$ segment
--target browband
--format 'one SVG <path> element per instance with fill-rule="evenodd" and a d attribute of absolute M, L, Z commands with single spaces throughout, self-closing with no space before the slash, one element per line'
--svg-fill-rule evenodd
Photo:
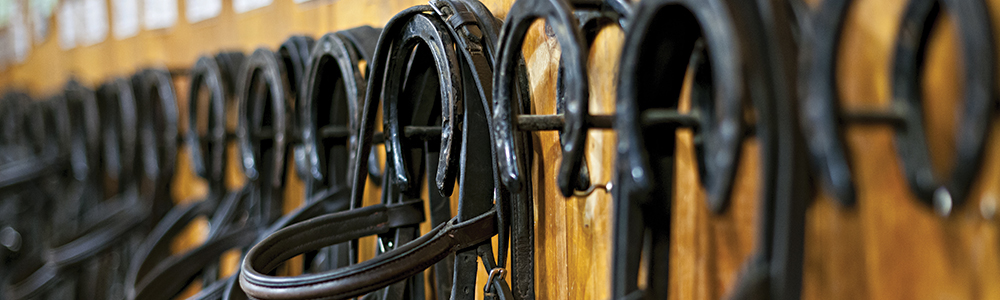
<path fill-rule="evenodd" d="M 240 282 L 247 294 L 255 298 L 266 299 L 303 299 L 318 298 L 341 299 L 359 296 L 388 284 L 413 276 L 455 251 L 473 246 L 490 239 L 495 231 L 495 212 L 491 211 L 466 222 L 451 221 L 410 242 L 375 257 L 374 259 L 326 273 L 282 278 L 263 275 L 271 271 L 279 263 L 301 253 L 365 236 L 383 233 L 391 227 L 419 223 L 423 221 L 422 201 L 413 201 L 393 206 L 374 205 L 310 219 L 276 232 L 253 247 L 243 264 Z M 276 245 L 292 242 L 301 245 L 290 250 Z M 330 229 L 338 233 L 330 235 Z M 373 284 L 373 280 L 385 284 Z"/>

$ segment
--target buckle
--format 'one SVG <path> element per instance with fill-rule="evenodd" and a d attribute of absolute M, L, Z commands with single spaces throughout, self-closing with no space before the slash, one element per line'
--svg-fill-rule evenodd
<path fill-rule="evenodd" d="M 490 270 L 487 281 L 484 286 L 484 295 L 487 297 L 491 297 L 495 296 L 495 295 L 490 288 L 495 280 L 503 280 L 505 273 L 506 275 L 506 269 L 497 267 Z"/>
<path fill-rule="evenodd" d="M 482 47 L 481 42 L 483 34 L 478 25 L 478 20 L 475 15 L 464 3 L 444 0 L 431 0 L 429 3 L 433 10 L 445 20 L 455 31 L 458 34 L 467 41 L 466 48 L 470 53 L 476 54 L 482 52 Z"/>

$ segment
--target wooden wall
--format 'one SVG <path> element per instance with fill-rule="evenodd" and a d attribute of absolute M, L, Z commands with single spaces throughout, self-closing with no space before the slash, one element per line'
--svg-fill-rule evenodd
<path fill-rule="evenodd" d="M 914 199 L 899 168 L 890 127 L 850 125 L 846 135 L 858 190 L 858 206 L 843 209 L 824 193 L 817 197 L 808 212 L 802 296 L 809 299 L 1000 299 L 1000 235 L 995 215 L 1000 192 L 1000 123 L 996 123 L 972 201 L 944 219 Z M 34 45 L 26 61 L 0 72 L 0 89 L 24 88 L 37 97 L 57 92 L 70 75 L 92 86 L 115 76 L 125 76 L 144 66 L 191 67 L 198 56 L 224 50 L 250 51 L 259 46 L 274 48 L 291 34 L 306 34 L 318 37 L 327 32 L 363 25 L 381 26 L 397 12 L 423 0 L 335 0 L 296 4 L 289 0 L 276 0 L 269 6 L 241 14 L 233 12 L 231 0 L 225 0 L 219 17 L 191 24 L 184 19 L 184 1 L 179 1 L 180 20 L 173 28 L 140 32 L 138 36 L 121 40 L 110 37 L 100 44 L 64 51 L 58 47 L 55 22 L 48 39 Z M 755 246 L 758 178 L 755 140 L 745 142 L 731 209 L 719 216 L 709 212 L 704 201 L 704 191 L 698 184 L 690 131 L 679 134 L 677 190 L 673 207 L 671 299 L 715 299 L 724 297 L 733 286 L 743 264 Z M 560 157 L 556 133 L 535 133 L 535 176 L 536 284 L 538 299 L 606 299 L 610 296 L 611 198 L 600 189 L 587 198 L 562 198 L 556 189 L 555 176 Z M 905 0 L 858 0 L 848 16 L 839 64 L 838 82 L 846 108 L 885 108 L 890 98 L 889 71 L 894 37 Z M 925 84 L 936 169 L 946 170 L 955 126 L 955 110 L 959 105 L 960 68 L 953 23 L 946 21 L 934 34 Z M 553 113 L 559 44 L 546 36 L 540 22 L 534 26 L 523 50 L 528 65 L 535 113 Z M 624 33 L 615 27 L 602 30 L 590 53 L 588 67 L 591 84 L 591 113 L 613 113 L 617 62 Z M 612 131 L 591 131 L 587 148 L 593 183 L 610 181 L 615 137 Z M 174 196 L 178 202 L 195 200 L 206 191 L 203 183 L 193 175 L 185 153 L 179 160 Z M 191 227 L 190 239 L 175 242 L 176 252 L 197 245 L 204 227 Z M 484 0 L 493 13 L 502 19 L 513 0 Z M 301 184 L 291 175 L 286 194 L 291 199 L 302 199 Z M 1000 18 L 1000 0 L 989 0 L 995 26 Z M 177 81 L 181 105 L 186 105 L 186 82 Z M 232 169 L 232 186 L 240 186 L 238 170 Z M 376 202 L 378 190 L 370 189 L 370 203 Z M 480 272 L 480 284 L 485 282 L 485 272 Z M 290 202 L 287 211 L 301 202 Z"/>

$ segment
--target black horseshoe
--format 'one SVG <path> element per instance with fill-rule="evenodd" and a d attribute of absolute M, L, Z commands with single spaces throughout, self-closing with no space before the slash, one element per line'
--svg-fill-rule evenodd
<path fill-rule="evenodd" d="M 484 154 L 491 149 L 487 139 L 472 143 L 470 137 L 462 134 L 461 163 L 475 166 L 460 172 L 460 196 L 461 201 L 459 217 L 443 224 L 433 231 L 410 242 L 401 245 L 358 265 L 322 273 L 280 278 L 263 275 L 260 270 L 266 271 L 276 263 L 286 260 L 292 252 L 307 251 L 355 239 L 359 236 L 385 233 L 389 229 L 422 221 L 422 201 L 404 201 L 392 199 L 389 203 L 348 210 L 311 219 L 278 231 L 263 240 L 250 251 L 241 268 L 239 283 L 248 294 L 256 298 L 281 297 L 287 289 L 294 289 L 294 297 L 320 297 L 341 298 L 361 295 L 406 279 L 462 248 L 481 245 L 482 238 L 496 232 L 489 228 L 495 219 L 496 212 L 489 201 L 477 201 L 494 195 L 494 188 L 479 185 L 488 178 L 492 168 L 481 168 L 491 161 L 491 157 Z M 457 2 L 434 7 L 420 6 L 403 11 L 391 20 L 383 31 L 373 65 L 371 79 L 368 88 L 360 135 L 363 143 L 356 150 L 355 158 L 368 158 L 372 136 L 376 99 L 370 95 L 385 93 L 386 103 L 394 100 L 407 85 L 391 82 L 404 68 L 393 64 L 407 64 L 411 56 L 408 50 L 398 54 L 391 50 L 415 48 L 410 43 L 421 36 L 409 23 L 430 21 L 431 28 L 444 32 L 474 33 L 478 28 L 472 28 L 466 7 Z M 485 98 L 463 103 L 464 122 L 456 123 L 481 134 L 489 134 L 487 112 Z M 271 255 L 284 248 L 277 244 L 299 239 L 300 234 L 310 235 L 318 232 L 313 230 L 320 222 L 345 234 L 326 235 L 293 250 Z M 436 136 L 434 130 L 405 126 L 410 120 L 403 119 L 395 121 L 400 128 L 395 134 L 386 132 L 387 145 L 395 138 Z M 358 206 L 367 175 L 364 159 L 355 159 L 352 194 L 352 205 Z M 471 287 L 453 286 L 451 297 L 464 299 L 474 295 Z M 466 54 L 485 48 L 472 43 L 459 43 L 456 48 Z M 483 65 L 462 67 L 461 73 L 440 74 L 444 76 L 458 76 Z M 401 290 L 387 290 L 386 297 L 401 296 Z M 472 209 L 478 209 L 487 207 L 480 215 L 469 215 Z M 396 172 L 390 169 L 402 164 L 391 162 L 385 170 L 390 173 Z M 397 184 L 382 187 L 384 197 L 387 189 L 401 187 Z M 466 95 L 478 89 L 463 87 L 462 91 Z M 484 260 L 492 261 L 491 251 L 485 251 Z M 454 279 L 458 280 L 459 260 L 456 256 L 456 271 Z M 441 43 L 444 37 L 455 38 L 441 33 L 441 38 L 432 42 Z M 411 65 L 410 73 L 425 69 Z M 386 119 L 392 119 L 390 109 L 385 109 Z M 401 189 L 404 200 L 411 190 Z M 429 12 L 444 12 L 439 19 Z M 466 186 L 466 180 L 479 182 L 473 183 L 476 187 Z M 367 227 L 372 223 L 389 222 L 375 227 Z M 486 226 L 473 233 L 471 227 Z M 356 226 L 366 227 L 360 231 L 351 231 Z M 415 250 L 421 254 L 401 255 Z M 465 153 L 474 153 L 475 159 L 467 157 Z M 452 62 L 458 59 L 449 58 L 444 62 Z M 383 89 L 383 84 L 396 86 Z M 364 274 L 371 270 L 379 274 Z M 435 245 L 454 245 L 440 248 Z M 440 67 L 425 66 L 436 70 Z M 295 288 L 287 285 L 294 282 Z M 509 293 L 510 289 L 499 289 Z M 408 39 L 399 36 L 409 35 Z M 391 104 L 382 104 L 391 108 Z"/>
<path fill-rule="evenodd" d="M 347 189 L 351 181 L 346 177 L 354 173 L 349 170 L 352 155 L 359 140 L 356 136 L 360 114 L 360 106 L 363 102 L 367 82 L 358 64 L 361 59 L 369 62 L 376 40 L 370 38 L 366 40 L 366 44 L 356 44 L 354 40 L 347 37 L 346 32 L 325 34 L 317 43 L 304 77 L 305 83 L 297 108 L 299 125 L 303 139 L 304 161 L 299 164 L 301 171 L 308 174 L 304 179 L 309 194 L 326 188 Z M 355 36 L 371 37 L 379 35 L 380 30 L 365 26 L 350 30 Z M 349 134 L 343 137 L 343 131 Z"/>
<path fill-rule="evenodd" d="M 537 19 L 545 19 L 547 25 L 553 28 L 561 48 L 560 69 L 564 69 L 564 95 L 567 100 L 562 129 L 563 133 L 562 162 L 559 169 L 557 182 L 563 195 L 568 197 L 573 194 L 574 187 L 580 186 L 578 182 L 583 159 L 583 148 L 586 144 L 589 98 L 585 66 L 586 66 L 585 42 L 576 20 L 573 16 L 570 4 L 560 0 L 521 0 L 514 3 L 508 13 L 507 19 L 503 26 L 495 71 L 501 76 L 495 76 L 493 84 L 494 88 L 493 98 L 494 142 L 500 164 L 500 174 L 505 186 L 515 192 L 521 190 L 525 184 L 520 167 L 525 165 L 515 154 L 520 147 L 513 136 L 519 129 L 515 119 L 517 115 L 512 109 L 515 83 L 512 76 L 516 72 L 517 64 L 524 38 L 531 23 Z"/>
<path fill-rule="evenodd" d="M 706 191 L 709 207 L 716 212 L 724 210 L 729 200 L 743 138 L 743 81 L 738 62 L 740 49 L 732 22 L 727 18 L 728 12 L 724 4 L 717 1 L 703 1 L 699 3 L 688 1 L 665 1 L 658 6 L 684 7 L 672 10 L 686 17 L 667 24 L 683 24 L 693 22 L 697 24 L 714 24 L 709 31 L 698 25 L 700 32 L 693 30 L 667 38 L 669 42 L 654 51 L 680 51 L 677 58 L 668 58 L 663 63 L 674 66 L 668 74 L 675 84 L 660 91 L 670 95 L 679 94 L 681 81 L 689 60 L 707 60 L 700 68 L 692 89 L 692 111 L 696 124 L 695 146 L 699 163 L 699 174 Z M 621 161 L 630 169 L 639 171 L 624 174 L 638 189 L 649 190 L 660 183 L 650 181 L 651 177 L 645 176 L 646 159 L 637 153 L 619 153 Z M 643 118 L 651 119 L 654 113 L 670 114 L 672 111 L 651 111 L 644 116 L 619 116 L 616 121 L 635 130 L 641 128 Z M 656 22 L 656 14 L 638 11 L 634 22 Z M 622 63 L 622 68 L 644 68 L 643 63 L 633 59 L 632 54 L 622 56 L 631 59 Z M 642 140 L 627 133 L 619 139 L 619 147 Z M 653 78 L 635 78 L 621 81 L 630 84 L 640 84 L 645 80 L 656 80 Z M 686 54 L 700 49 L 704 51 L 691 58 Z M 645 112 L 647 107 L 625 107 L 621 107 Z M 677 103 L 673 103 L 662 108 L 676 109 Z M 637 88 L 620 86 L 619 92 Z M 648 24 L 633 26 L 639 31 L 640 26 L 653 26 Z M 623 76 L 638 76 L 627 73 L 623 72 Z M 643 99 L 652 97 L 628 96 Z M 697 41 L 699 35 L 703 36 L 701 42 Z M 649 41 L 656 41 L 655 37 L 649 37 Z M 645 51 L 637 49 L 639 56 Z M 650 68 L 647 72 L 657 72 Z"/>
<path fill-rule="evenodd" d="M 136 173 L 140 182 L 139 187 L 140 196 L 148 203 L 152 210 L 149 222 L 152 227 L 173 205 L 169 192 L 170 182 L 173 176 L 177 152 L 178 126 L 178 110 L 172 80 L 168 71 L 163 69 L 146 69 L 138 72 L 132 76 L 132 82 L 135 94 L 137 113 L 138 146 L 137 151 Z"/>
<path fill-rule="evenodd" d="M 902 167 L 912 191 L 923 202 L 945 215 L 965 201 L 974 177 L 978 171 L 996 94 L 991 22 L 985 6 L 981 1 L 953 1 L 913 0 L 907 5 L 897 37 L 894 55 L 892 108 L 884 112 L 846 112 L 839 109 L 840 96 L 836 84 L 836 65 L 834 59 L 838 52 L 844 19 L 853 2 L 849 0 L 824 1 L 806 25 L 808 42 L 803 44 L 810 51 L 802 51 L 807 65 L 799 70 L 809 81 L 803 86 L 802 119 L 801 123 L 809 143 L 813 164 L 818 171 L 821 182 L 845 205 L 853 205 L 856 196 L 850 166 L 842 136 L 841 124 L 852 123 L 890 124 L 896 127 L 896 147 Z M 923 128 L 923 119 L 919 79 L 922 73 L 923 53 L 927 38 L 940 12 L 939 5 L 944 5 L 957 22 L 963 50 L 966 81 L 964 88 L 965 106 L 958 136 L 955 170 L 941 179 L 932 173 L 924 131 L 908 129 Z"/>
<path fill-rule="evenodd" d="M 389 52 L 394 53 L 410 53 L 421 39 L 424 45 L 428 45 L 435 61 L 448 61 L 448 64 L 434 64 L 440 88 L 429 91 L 440 92 L 441 110 L 441 141 L 438 167 L 435 178 L 438 191 L 443 195 L 450 195 L 454 180 L 455 170 L 451 168 L 457 165 L 459 144 L 454 142 L 461 139 L 461 131 L 457 128 L 461 115 L 461 106 L 462 80 L 458 66 L 457 56 L 453 47 L 446 46 L 434 49 L 438 45 L 452 45 L 451 37 L 443 33 L 448 32 L 444 24 L 436 23 L 424 15 L 415 15 L 413 21 L 407 23 L 403 29 L 402 44 L 393 44 Z M 417 180 L 411 180 L 411 177 L 417 177 L 418 170 L 412 170 L 406 162 L 410 160 L 405 150 L 414 147 L 405 142 L 403 129 L 399 122 L 399 99 L 404 82 L 388 79 L 385 83 L 386 98 L 383 102 L 384 119 L 383 127 L 386 143 L 387 164 L 394 172 L 393 182 L 403 191 L 414 191 Z M 389 74 L 402 74 L 407 66 L 408 56 L 393 55 L 387 65 Z M 436 28 L 436 30 L 425 30 L 418 27 Z"/>
<path fill-rule="evenodd" d="M 72 132 L 71 136 L 74 146 L 71 152 L 71 162 L 74 174 L 78 180 L 85 180 L 91 173 L 100 169 L 98 165 L 101 136 L 96 95 L 93 91 L 83 86 L 79 82 L 72 80 L 67 83 L 66 96 Z"/>
<path fill-rule="evenodd" d="M 922 130 L 896 130 L 896 149 L 912 191 L 924 203 L 947 215 L 953 206 L 957 207 L 966 202 L 969 191 L 980 168 L 983 151 L 996 105 L 996 64 L 991 22 L 986 5 L 982 1 L 970 0 L 952 1 L 912 0 L 907 7 L 897 36 L 893 72 L 893 104 L 895 108 L 908 113 L 902 113 L 907 128 L 924 128 L 920 80 L 923 70 L 924 50 L 942 5 L 945 11 L 950 12 L 957 25 L 961 42 L 965 82 L 963 87 L 964 107 L 957 132 L 955 166 L 953 171 L 942 179 L 933 174 L 926 138 Z"/>
<path fill-rule="evenodd" d="M 674 130 L 681 124 L 648 122 L 654 114 L 676 114 L 682 84 L 690 64 L 696 68 L 691 94 L 692 114 L 697 114 L 696 151 L 709 155 L 699 155 L 701 177 L 706 189 L 710 210 L 722 211 L 728 202 L 742 139 L 743 91 L 740 44 L 726 5 L 720 1 L 665 0 L 667 1 L 641 1 L 629 25 L 623 48 L 615 123 L 618 136 L 616 203 L 616 234 L 613 289 L 613 296 L 618 299 L 634 293 L 643 293 L 638 287 L 639 258 L 644 230 L 651 230 L 653 253 L 669 253 L 669 217 L 644 217 L 664 214 L 669 216 L 669 204 L 654 200 L 672 198 L 672 179 L 674 152 Z M 650 300 L 666 296 L 667 274 L 653 271 L 648 278 L 645 293 Z M 665 255 L 654 255 L 649 258 L 650 270 L 664 270 L 669 260 Z M 724 155 L 723 163 L 713 163 L 703 157 L 713 158 Z"/>
<path fill-rule="evenodd" d="M 277 52 L 285 64 L 289 83 L 290 92 L 294 95 L 299 93 L 305 83 L 305 79 L 304 75 L 310 64 L 311 52 L 314 46 L 315 42 L 312 37 L 301 35 L 296 35 L 288 38 L 279 48 Z"/>
<path fill-rule="evenodd" d="M 290 93 L 286 70 L 278 55 L 267 49 L 259 48 L 247 59 L 242 68 L 239 93 L 237 101 L 239 125 L 236 130 L 237 141 L 243 158 L 242 163 L 244 173 L 260 189 L 262 204 L 259 212 L 263 217 L 264 223 L 268 224 L 281 215 L 282 192 L 285 168 L 285 149 L 289 139 L 288 120 L 293 97 Z"/>
<path fill-rule="evenodd" d="M 24 135 L 37 131 L 35 126 L 21 126 L 26 120 L 24 114 L 24 110 L 31 99 L 26 93 L 20 92 L 6 92 L 0 102 L 0 130 L 0 146 L 4 150 L 0 157 L 0 161 L 5 163 L 9 161 L 14 160 L 25 155 L 23 148 L 26 137 Z M 37 121 L 40 119 L 35 119 L 31 121 Z"/>
<path fill-rule="evenodd" d="M 137 124 L 136 113 L 136 105 L 131 81 L 124 79 L 115 79 L 104 84 L 98 90 L 99 105 L 103 135 L 102 150 L 104 174 L 118 183 L 119 193 L 124 191 L 133 181 L 133 166 L 135 159 L 137 140 L 135 129 Z"/>
<path fill-rule="evenodd" d="M 220 62 L 221 54 L 215 57 L 204 56 L 198 59 L 190 73 L 191 81 L 189 96 L 188 115 L 188 130 L 185 141 L 189 146 L 192 167 L 197 175 L 209 181 L 210 193 L 221 196 L 225 191 L 225 167 L 228 160 L 226 154 L 229 140 L 227 132 L 226 115 L 230 102 L 234 98 L 232 77 L 225 73 L 225 69 Z M 204 114 L 205 133 L 200 132 L 199 124 L 200 120 L 199 111 L 202 107 L 200 96 L 203 86 L 207 89 L 208 99 L 204 105 L 207 110 Z"/>
<path fill-rule="evenodd" d="M 581 5 L 577 5 L 573 13 L 581 32 L 585 36 L 587 52 L 591 46 L 592 47 L 598 33 L 605 27 L 613 24 L 624 30 L 626 26 L 631 7 L 626 3 L 619 1 L 608 1 L 597 4 Z M 558 69 L 556 89 L 556 110 L 557 114 L 564 114 L 566 105 L 566 98 L 564 88 L 564 70 L 561 66 L 561 62 L 562 58 L 560 58 L 560 68 Z M 576 184 L 573 188 L 575 192 L 586 191 L 592 188 L 587 160 L 584 159 L 581 163 L 581 169 L 576 180 Z M 562 131 L 560 131 L 560 145 L 565 146 L 562 140 Z M 584 157 L 581 153 L 580 158 Z M 611 4 L 615 3 L 619 5 Z"/>

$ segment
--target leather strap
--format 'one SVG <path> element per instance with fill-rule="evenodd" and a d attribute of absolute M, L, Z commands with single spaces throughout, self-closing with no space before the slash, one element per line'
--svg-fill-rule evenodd
<path fill-rule="evenodd" d="M 184 288 L 202 268 L 215 260 L 225 252 L 231 249 L 244 247 L 256 239 L 256 229 L 246 226 L 222 233 L 196 248 L 180 256 L 176 256 L 160 263 L 137 286 L 136 299 L 172 299 L 177 292 Z"/>
<path fill-rule="evenodd" d="M 240 285 L 251 297 L 269 299 L 327 298 L 335 299 L 362 295 L 414 275 L 455 251 L 471 248 L 471 255 L 484 257 L 484 261 L 493 262 L 492 249 L 486 241 L 498 231 L 497 209 L 489 199 L 495 199 L 493 187 L 497 181 L 493 168 L 467 167 L 493 165 L 491 156 L 482 155 L 491 149 L 488 141 L 461 138 L 460 162 L 465 171 L 459 172 L 460 200 L 459 216 L 411 242 L 396 247 L 360 264 L 323 273 L 289 277 L 275 277 L 262 275 L 285 260 L 303 252 L 373 234 L 384 232 L 378 222 L 388 222 L 386 217 L 370 216 L 368 210 L 386 209 L 382 206 L 366 207 L 328 215 L 297 224 L 276 233 L 251 249 L 241 268 Z M 386 94 L 387 123 L 395 117 L 391 112 L 399 89 L 407 84 L 394 82 L 401 70 L 399 61 L 387 60 L 389 54 L 410 45 L 405 37 L 400 38 L 398 33 L 410 31 L 415 39 L 421 34 L 416 24 L 427 21 L 448 34 L 440 35 L 439 40 L 449 41 L 454 31 L 472 32 L 467 21 L 450 20 L 438 26 L 431 16 L 432 7 L 420 6 L 403 11 L 391 20 L 383 31 L 373 65 L 371 78 L 375 78 L 368 86 L 368 100 L 365 104 L 361 130 L 362 145 L 370 144 L 375 110 L 371 106 L 373 93 Z M 465 98 L 471 100 L 463 105 L 463 132 L 478 132 L 478 136 L 489 135 L 489 96 L 483 97 L 491 89 L 462 84 L 452 87 L 455 91 L 467 91 Z M 458 71 L 443 69 L 443 73 L 476 72 L 478 77 L 491 78 L 489 67 L 481 47 L 463 42 L 459 59 L 473 62 L 468 65 L 459 65 Z M 455 272 L 451 298 L 471 298 L 460 293 L 473 291 L 464 286 L 469 268 L 459 266 L 460 258 L 456 257 Z M 352 207 L 360 206 L 360 192 L 364 187 L 367 168 L 355 168 Z M 411 189 L 410 171 L 395 171 L 396 185 L 387 188 L 398 188 L 404 193 Z M 457 16 L 470 10 L 455 10 L 465 2 L 449 2 Z M 494 282 L 501 294 L 510 295 L 502 280 Z M 393 168 L 407 165 L 406 159 L 390 159 Z M 356 157 L 368 157 L 370 148 L 358 147 Z M 393 134 L 387 131 L 388 141 L 399 142 L 399 133 Z M 329 235 L 330 230 L 321 230 L 316 228 L 335 228 L 344 234 Z M 396 152 L 406 148 L 400 143 L 390 147 Z M 448 181 L 437 175 L 439 189 Z M 452 164 L 449 159 L 442 159 L 443 164 Z M 486 264 L 491 268 L 496 266 L 495 262 Z M 444 134 L 452 138 L 463 136 Z M 452 147 L 443 142 L 442 148 Z M 488 22 L 495 22 L 491 14 Z M 446 88 L 450 83 L 443 81 Z"/>
<path fill-rule="evenodd" d="M 277 52 L 281 57 L 286 67 L 286 73 L 289 83 L 290 92 L 294 95 L 300 92 L 306 81 L 304 75 L 310 64 L 310 54 L 315 43 L 312 37 L 301 35 L 295 35 L 288 38 L 279 48 Z"/>
<path fill-rule="evenodd" d="M 134 262 L 126 276 L 126 296 L 133 298 L 140 294 L 149 293 L 145 288 L 151 281 L 160 288 L 155 293 L 160 296 L 175 295 L 177 290 L 170 294 L 169 290 L 178 286 L 177 280 L 189 280 L 193 275 L 176 274 L 177 276 L 165 280 L 158 270 L 172 269 L 171 262 L 204 259 L 206 255 L 211 256 L 211 250 L 199 250 L 188 252 L 179 256 L 171 256 L 168 247 L 170 243 L 179 232 L 198 216 L 211 215 L 211 225 L 207 242 L 197 249 L 209 248 L 213 245 L 227 242 L 217 240 L 227 237 L 223 234 L 243 227 L 232 227 L 236 222 L 237 214 L 252 201 L 244 190 L 227 193 L 223 181 L 223 174 L 226 158 L 224 151 L 227 140 L 225 134 L 225 111 L 226 103 L 232 96 L 228 71 L 232 69 L 231 63 L 243 57 L 240 53 L 223 53 L 213 57 L 202 57 L 191 72 L 192 88 L 192 104 L 189 111 L 189 116 L 198 116 L 198 92 L 203 84 L 209 89 L 207 121 L 209 134 L 201 137 L 196 131 L 198 121 L 196 117 L 190 117 L 186 142 L 191 144 L 193 162 L 199 174 L 208 177 L 210 192 L 206 198 L 191 204 L 175 207 L 166 212 L 160 221 L 135 253 L 133 258 Z M 193 266 L 189 264 L 187 268 L 179 268 L 183 271 L 189 268 L 212 269 L 213 264 Z M 201 154 L 203 149 L 212 154 L 207 160 Z"/>
<path fill-rule="evenodd" d="M 283 261 L 301 253 L 365 236 L 382 233 L 394 225 L 422 223 L 423 212 L 413 206 L 423 207 L 419 200 L 396 206 L 375 205 L 314 218 L 279 231 L 266 238 L 251 249 L 243 263 L 240 284 L 249 296 L 262 299 L 300 299 L 319 298 L 340 299 L 358 296 L 382 287 L 377 282 L 391 283 L 413 276 L 454 251 L 475 245 L 492 237 L 496 226 L 493 211 L 465 222 L 450 221 L 411 242 L 384 253 L 371 260 L 334 271 L 320 274 L 291 277 L 272 277 L 264 275 Z M 280 246 L 293 241 L 300 246 L 290 249 Z M 331 229 L 339 233 L 330 235 Z"/>
<path fill-rule="evenodd" d="M 60 267 L 71 266 L 91 257 L 104 250 L 115 245 L 115 241 L 144 221 L 148 212 L 145 208 L 134 205 L 135 194 L 134 190 L 127 193 L 121 198 L 108 200 L 111 204 L 102 204 L 100 208 L 108 208 L 99 219 L 84 226 L 82 230 L 83 234 L 69 242 L 49 250 L 46 255 L 49 261 Z"/>
<path fill-rule="evenodd" d="M 71 81 L 67 88 L 67 99 L 65 103 L 73 113 L 69 115 L 70 130 L 75 131 L 71 144 L 78 148 L 71 151 L 68 162 L 77 177 L 72 178 L 82 187 L 79 193 L 67 194 L 56 207 L 62 214 L 55 214 L 55 227 L 66 229 L 74 235 L 68 238 L 53 237 L 54 243 L 67 242 L 45 251 L 43 259 L 46 263 L 33 271 L 24 280 L 18 281 L 10 288 L 12 297 L 25 297 L 41 293 L 40 288 L 63 281 L 70 285 L 78 281 L 83 283 L 75 293 L 114 294 L 105 283 L 116 280 L 112 274 L 107 281 L 90 280 L 88 276 L 77 279 L 77 268 L 115 246 L 117 242 L 145 219 L 147 210 L 134 204 L 137 198 L 134 186 L 126 184 L 120 194 L 109 200 L 101 201 L 98 189 L 94 187 L 98 182 L 91 173 L 97 173 L 96 159 L 89 153 L 98 153 L 97 143 L 90 143 L 90 135 L 102 135 L 106 139 L 115 139 L 108 147 L 118 151 L 119 131 L 113 126 L 103 131 L 93 128 L 92 123 L 97 121 L 97 104 L 93 92 Z M 112 120 L 128 119 L 128 110 L 116 110 L 107 114 Z M 110 175 L 117 176 L 121 170 L 114 164 L 106 166 Z M 117 159 L 119 152 L 111 150 L 106 158 Z M 67 215 L 77 217 L 64 220 L 58 218 Z M 74 212 L 76 205 L 82 205 Z"/>

